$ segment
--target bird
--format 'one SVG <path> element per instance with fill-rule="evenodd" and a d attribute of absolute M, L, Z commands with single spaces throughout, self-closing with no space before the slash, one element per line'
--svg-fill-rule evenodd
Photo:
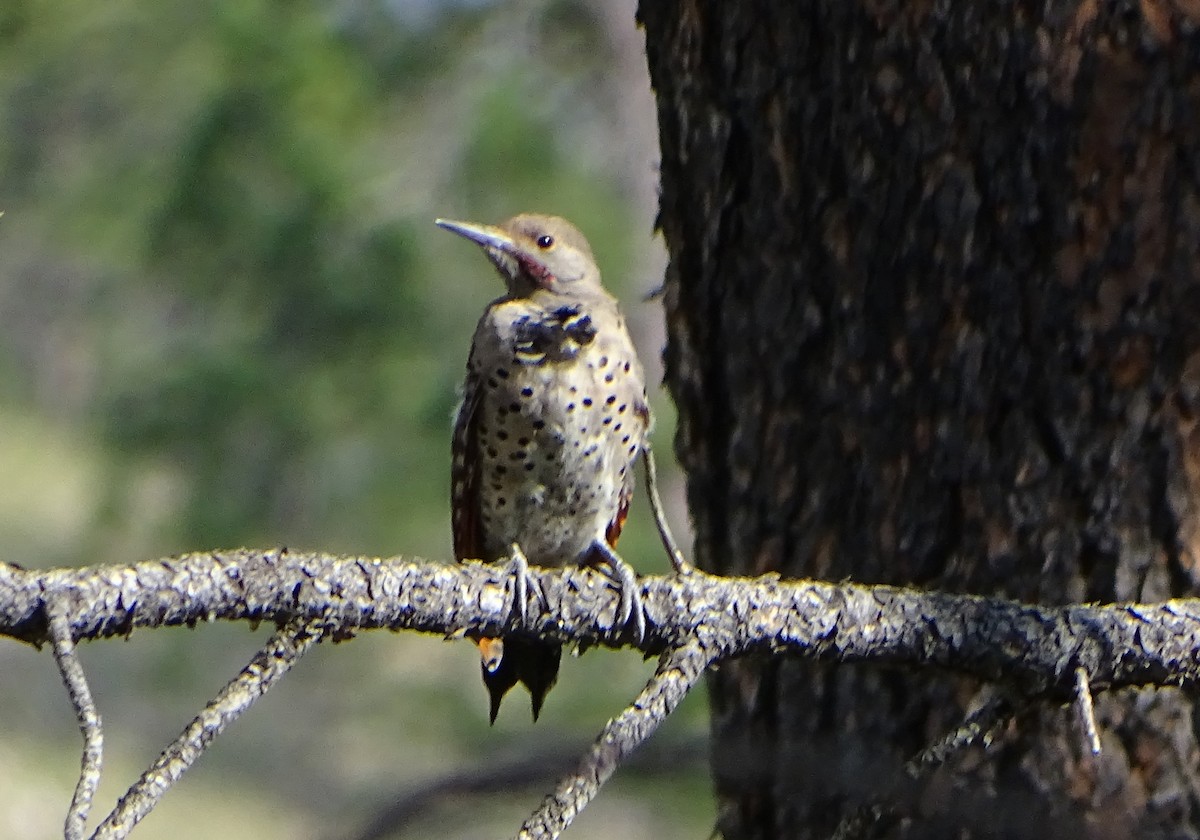
<path fill-rule="evenodd" d="M 632 623 L 639 640 L 646 625 L 636 572 L 614 552 L 633 496 L 635 462 L 648 443 L 651 420 L 643 370 L 616 299 L 602 286 L 600 272 L 587 240 L 573 224 L 558 216 L 525 213 L 496 226 L 437 218 L 435 224 L 480 246 L 505 283 L 505 293 L 488 304 L 474 331 L 453 435 L 451 489 L 453 543 L 456 560 L 512 561 L 517 578 L 514 597 L 524 610 L 526 564 L 548 567 L 591 565 L 607 574 L 620 591 L 619 623 Z M 534 722 L 558 674 L 562 646 L 532 637 L 513 635 L 500 639 L 476 638 L 493 724 L 505 694 L 520 681 L 529 690 Z"/>

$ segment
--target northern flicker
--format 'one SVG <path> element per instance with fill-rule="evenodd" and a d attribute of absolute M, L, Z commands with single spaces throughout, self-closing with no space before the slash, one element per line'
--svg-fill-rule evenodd
<path fill-rule="evenodd" d="M 634 486 L 634 467 L 651 425 L 643 372 L 616 301 L 601 285 L 600 274 L 587 241 L 573 225 L 558 217 L 524 213 L 496 226 L 437 219 L 437 224 L 480 245 L 506 283 L 506 293 L 488 305 L 474 332 L 463 395 L 453 435 L 452 506 L 454 549 L 457 559 L 497 560 L 523 556 L 536 565 L 593 564 L 608 572 L 621 591 L 621 623 L 632 620 L 639 637 L 645 628 L 636 575 L 613 551 L 627 514 Z M 512 636 L 502 640 L 478 639 L 493 722 L 504 694 L 520 680 L 530 690 L 534 721 L 557 676 L 561 647 L 536 639 Z"/>

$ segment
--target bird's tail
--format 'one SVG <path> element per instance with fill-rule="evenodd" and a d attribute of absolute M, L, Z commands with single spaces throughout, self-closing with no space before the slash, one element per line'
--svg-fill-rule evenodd
<path fill-rule="evenodd" d="M 536 722 L 545 698 L 556 681 L 561 657 L 561 645 L 530 637 L 510 636 L 502 639 L 482 638 L 475 640 L 481 652 L 481 670 L 490 698 L 490 719 L 494 724 L 503 696 L 518 682 L 523 683 L 530 691 L 533 718 Z"/>

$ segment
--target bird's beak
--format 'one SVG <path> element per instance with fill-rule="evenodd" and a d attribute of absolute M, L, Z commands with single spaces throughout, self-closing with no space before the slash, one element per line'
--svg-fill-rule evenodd
<path fill-rule="evenodd" d="M 444 229 L 464 237 L 486 248 L 492 248 L 511 255 L 516 256 L 519 249 L 517 243 L 502 229 L 496 226 L 437 218 L 434 223 Z"/>
<path fill-rule="evenodd" d="M 434 221 L 439 227 L 459 235 L 481 246 L 497 268 L 513 282 L 523 273 L 540 286 L 548 289 L 556 278 L 541 258 L 515 240 L 501 227 L 439 218 Z"/>

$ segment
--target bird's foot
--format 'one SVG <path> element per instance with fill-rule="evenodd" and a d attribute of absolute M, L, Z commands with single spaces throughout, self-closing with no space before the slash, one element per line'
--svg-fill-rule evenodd
<path fill-rule="evenodd" d="M 641 643 L 645 635 L 646 625 L 645 607 L 642 600 L 637 572 L 627 563 L 605 542 L 598 540 L 595 544 L 600 560 L 609 576 L 618 589 L 620 600 L 616 621 L 618 626 L 627 626 L 632 620 L 634 627 L 635 642 Z"/>
<path fill-rule="evenodd" d="M 546 599 L 539 580 L 531 573 L 528 560 L 517 542 L 511 545 L 507 569 L 513 580 L 513 610 L 523 624 L 527 620 L 529 596 L 531 592 L 545 605 Z"/>

